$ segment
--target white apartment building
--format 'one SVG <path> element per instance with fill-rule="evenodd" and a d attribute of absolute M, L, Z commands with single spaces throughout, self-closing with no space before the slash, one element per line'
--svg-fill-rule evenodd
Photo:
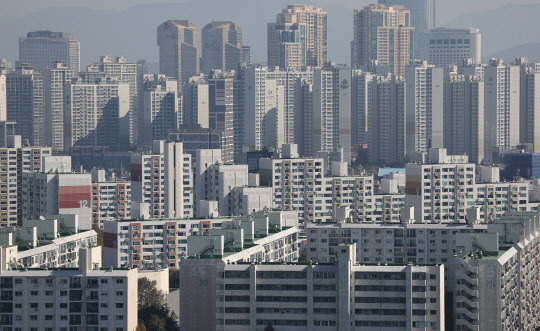
<path fill-rule="evenodd" d="M 284 86 L 278 84 L 277 80 L 268 78 L 268 68 L 261 66 L 250 66 L 242 72 L 243 102 L 243 111 L 240 119 L 243 119 L 243 129 L 241 134 L 244 138 L 243 146 L 248 147 L 252 147 L 256 150 L 260 150 L 265 146 L 280 148 L 284 141 L 284 131 L 285 127 L 284 120 L 285 96 Z"/>
<path fill-rule="evenodd" d="M 424 61 L 415 61 L 405 68 L 406 119 L 406 150 L 407 154 L 414 152 L 428 152 L 428 148 L 443 148 L 443 142 L 444 120 L 443 105 L 443 68 L 438 68 L 428 64 Z"/>
<path fill-rule="evenodd" d="M 101 257 L 101 249 L 94 248 L 81 250 L 81 260 L 78 269 L 11 270 L 1 269 L 0 274 L 0 286 L 1 290 L 0 301 L 0 324 L 4 325 L 11 330 L 24 331 L 52 330 L 65 331 L 77 329 L 130 331 L 135 330 L 137 323 L 137 270 L 133 269 L 116 270 L 99 268 Z"/>
<path fill-rule="evenodd" d="M 49 215 L 67 214 L 78 215 L 81 229 L 92 229 L 92 186 L 90 174 L 63 173 L 24 172 L 22 178 L 22 216 L 23 220 L 34 219 L 38 219 L 42 216 Z"/>
<path fill-rule="evenodd" d="M 24 171 L 41 171 L 44 156 L 51 156 L 51 149 L 43 147 L 21 147 L 20 140 L 20 136 L 11 136 L 11 142 L 7 145 L 10 147 L 4 147 L 0 148 L 0 197 L 2 197 L 0 215 L 0 227 L 12 226 L 16 226 L 18 221 L 22 221 L 22 176 Z"/>
<path fill-rule="evenodd" d="M 458 70 L 455 66 L 452 71 L 445 75 L 445 94 L 444 145 L 447 146 L 449 153 L 456 155 L 467 154 L 472 162 L 479 164 L 483 161 L 486 152 L 484 144 L 484 136 L 485 132 L 484 121 L 484 80 L 479 76 L 459 75 Z"/>
<path fill-rule="evenodd" d="M 177 93 L 178 91 L 178 82 L 163 75 L 145 75 L 143 85 L 143 95 L 141 96 L 143 105 L 141 122 L 143 143 L 148 146 L 152 146 L 152 141 L 166 139 L 171 130 L 176 130 L 182 122 L 182 116 L 181 107 Z"/>
<path fill-rule="evenodd" d="M 399 211 L 404 205 L 404 195 L 400 194 L 392 195 L 374 195 L 374 176 L 345 176 L 325 177 L 324 172 L 324 159 L 302 159 L 260 159 L 260 178 L 261 186 L 272 187 L 273 191 L 273 207 L 283 210 L 290 210 L 297 211 L 300 220 L 306 222 L 334 222 L 341 208 L 349 208 L 351 216 L 355 222 L 398 222 Z"/>
<path fill-rule="evenodd" d="M 484 86 L 485 90 L 484 97 L 484 130 L 485 134 L 484 138 L 486 159 L 491 160 L 492 149 L 496 147 L 513 147 L 520 144 L 520 67 L 516 65 L 505 64 L 500 60 L 491 60 L 489 64 L 483 68 L 484 74 Z"/>
<path fill-rule="evenodd" d="M 300 130 L 303 134 L 298 140 L 301 154 L 309 156 L 316 156 L 318 152 L 326 152 L 339 155 L 336 160 L 350 162 L 351 138 L 351 69 L 347 66 L 333 64 L 326 67 L 314 69 L 313 84 L 304 83 L 300 89 L 302 97 L 301 104 L 299 111 L 302 115 L 295 119 L 303 124 Z"/>
<path fill-rule="evenodd" d="M 537 63 L 528 64 L 526 59 L 520 59 L 516 61 L 521 65 L 520 82 L 520 143 L 532 143 L 532 150 L 536 153 L 540 152 L 540 131 L 538 128 L 540 124 L 540 72 Z"/>
<path fill-rule="evenodd" d="M 202 219 L 161 219 L 104 221 L 104 266 L 120 267 L 131 266 L 141 268 L 153 267 L 156 265 L 178 269 L 181 259 L 188 256 L 188 249 L 192 249 L 200 253 L 196 247 L 208 248 L 209 244 L 198 245 L 194 244 L 188 245 L 188 237 L 208 235 L 211 229 L 225 229 L 235 224 L 241 224 L 244 229 L 246 245 L 249 240 L 253 244 L 286 228 L 298 226 L 298 217 L 294 214 L 278 211 L 267 211 L 259 213 L 255 213 L 248 217 L 225 217 Z M 261 246 L 254 251 L 259 252 L 264 249 L 261 241 Z M 296 258 L 300 251 L 295 250 Z M 199 242 L 206 238 L 198 238 Z M 286 236 L 292 235 L 288 231 Z M 276 238 L 283 238 L 279 234 Z M 242 254 L 237 256 L 243 258 Z"/>
<path fill-rule="evenodd" d="M 105 170 L 92 170 L 92 199 L 91 203 L 92 211 L 92 224 L 96 224 L 102 229 L 104 220 L 128 219 L 131 215 L 131 182 L 127 181 L 109 180 L 105 179 Z"/>
<path fill-rule="evenodd" d="M 57 151 L 64 151 L 64 86 L 73 79 L 76 71 L 70 68 L 64 62 L 56 62 L 52 67 L 47 69 L 44 73 L 44 113 L 45 143 Z"/>
<path fill-rule="evenodd" d="M 202 176 L 198 176 L 196 180 L 199 184 L 204 185 L 204 190 L 198 193 L 197 199 L 204 200 L 217 201 L 219 214 L 221 216 L 230 216 L 234 215 L 234 210 L 238 207 L 234 205 L 237 201 L 234 199 L 233 190 L 238 187 L 243 187 L 248 185 L 248 165 L 237 165 L 217 163 L 209 166 Z"/>
<path fill-rule="evenodd" d="M 235 137 L 236 133 L 241 125 L 238 112 L 240 103 L 237 84 L 234 71 L 224 71 L 214 70 L 210 74 L 191 77 L 187 86 L 184 111 L 184 124 L 198 125 L 202 128 L 214 130 L 221 132 L 221 141 L 222 157 L 225 162 L 233 162 L 241 151 L 241 146 L 235 146 L 239 138 Z"/>
<path fill-rule="evenodd" d="M 128 117 L 129 119 L 128 123 L 129 135 L 129 144 L 137 144 L 139 141 L 140 127 L 142 123 L 142 113 L 139 108 L 141 95 L 138 95 L 139 90 L 138 86 L 139 82 L 138 78 L 137 63 L 128 63 L 126 57 L 122 56 L 118 56 L 114 60 L 109 56 L 100 56 L 100 61 L 87 66 L 87 71 L 80 74 L 84 83 L 94 83 L 97 81 L 105 81 L 109 79 L 113 79 L 118 83 L 129 85 L 129 94 L 130 104 Z"/>
<path fill-rule="evenodd" d="M 444 271 L 441 265 L 380 266 L 356 264 L 356 244 L 339 246 L 339 263 L 327 265 L 286 263 L 281 264 L 249 263 L 226 264 L 222 261 L 189 259 L 184 261 L 180 270 L 182 287 L 180 297 L 182 330 L 199 329 L 234 330 L 263 330 L 269 325 L 282 330 L 340 330 L 345 324 L 348 330 L 377 330 L 389 328 L 416 330 L 444 330 Z M 197 287 L 195 282 L 202 282 L 208 286 Z M 208 301 L 214 299 L 216 303 Z"/>
<path fill-rule="evenodd" d="M 256 212 L 262 211 L 267 209 L 271 209 L 273 205 L 273 196 L 271 187 L 245 186 L 241 187 L 237 187 L 232 189 L 230 193 L 231 199 L 231 216 L 248 216 Z"/>
<path fill-rule="evenodd" d="M 353 97 L 356 102 L 365 106 L 361 108 L 353 108 L 358 110 L 358 115 L 353 115 L 353 123 L 357 123 L 358 132 L 362 132 L 357 137 L 365 136 L 363 140 L 359 140 L 358 143 L 367 143 L 370 162 L 382 162 L 386 163 L 401 162 L 405 156 L 406 149 L 405 118 L 405 83 L 403 79 L 392 75 L 385 76 L 373 76 L 368 83 L 362 83 L 363 79 L 361 77 L 369 74 L 359 74 L 358 83 L 352 85 L 356 87 L 353 93 Z"/>
<path fill-rule="evenodd" d="M 150 205 L 149 215 L 153 218 L 161 218 L 165 217 L 176 218 L 188 218 L 193 216 L 193 177 L 191 165 L 191 154 L 183 154 L 182 142 L 153 141 L 153 154 L 133 154 L 131 160 L 131 186 L 132 202 L 145 203 Z"/>
<path fill-rule="evenodd" d="M 13 268 L 19 269 L 26 268 L 73 268 L 79 266 L 79 248 L 85 248 L 92 247 L 97 245 L 97 233 L 92 230 L 79 232 L 68 224 L 56 223 L 56 218 L 52 220 L 38 220 L 44 223 L 45 222 L 55 221 L 55 225 L 59 227 L 53 238 L 49 233 L 45 240 L 41 231 L 34 230 L 35 226 L 20 228 L 2 228 L 0 235 L 3 238 L 1 252 L 1 267 L 6 269 Z M 33 240 L 36 244 L 32 246 L 31 238 L 24 238 L 21 234 L 29 232 L 34 233 Z"/>
<path fill-rule="evenodd" d="M 445 67 L 452 64 L 456 65 L 461 63 L 464 59 L 470 59 L 475 63 L 481 63 L 481 35 L 478 28 L 459 29 L 441 28 L 437 28 L 416 34 L 416 58 L 424 60 L 438 67 Z"/>
<path fill-rule="evenodd" d="M 466 218 L 466 209 L 475 206 L 480 209 L 480 219 L 486 221 L 493 219 L 507 211 L 529 211 L 529 184 L 525 182 L 476 183 L 476 168 L 475 164 L 463 162 L 463 160 L 448 158 L 444 149 L 430 149 L 431 164 L 407 164 L 406 169 L 406 194 L 405 205 L 415 207 L 415 219 L 422 222 L 445 223 L 455 222 L 464 223 Z"/>
<path fill-rule="evenodd" d="M 129 150 L 130 144 L 130 114 L 131 104 L 129 84 L 113 82 L 85 83 L 80 81 L 70 83 L 64 88 L 65 122 L 64 149 L 74 146 L 106 146 L 115 151 Z"/>
<path fill-rule="evenodd" d="M 539 259 L 538 255 L 540 235 L 540 214 L 536 213 L 508 213 L 499 218 L 492 226 L 497 233 L 490 233 L 479 235 L 473 238 L 469 237 L 462 238 L 458 237 L 457 243 L 459 247 L 459 258 L 455 258 L 456 291 L 454 317 L 456 330 L 533 330 L 539 322 L 539 296 L 535 294 L 540 291 L 537 280 Z"/>

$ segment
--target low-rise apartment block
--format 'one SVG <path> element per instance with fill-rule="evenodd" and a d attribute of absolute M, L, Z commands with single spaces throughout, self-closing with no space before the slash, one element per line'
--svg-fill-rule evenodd
<path fill-rule="evenodd" d="M 105 330 L 128 331 L 135 330 L 137 323 L 137 269 L 127 270 L 100 269 L 101 249 L 97 248 L 81 250 L 81 260 L 79 269 L 36 269 L 12 270 L 0 269 L 0 324 L 2 328 L 17 331 L 27 330 L 32 331 L 45 330 L 49 331 L 88 330 Z"/>
<path fill-rule="evenodd" d="M 349 330 L 377 330 L 393 328 L 415 330 L 444 330 L 444 268 L 440 265 L 420 266 L 416 265 L 384 266 L 356 264 L 356 244 L 339 246 L 339 262 L 334 264 L 311 264 L 287 263 L 279 264 L 257 263 L 227 263 L 222 260 L 184 259 L 180 272 L 181 282 L 180 308 L 182 325 L 180 330 L 205 329 L 228 330 L 263 330 L 269 325 L 282 330 L 342 330 L 344 325 Z"/>

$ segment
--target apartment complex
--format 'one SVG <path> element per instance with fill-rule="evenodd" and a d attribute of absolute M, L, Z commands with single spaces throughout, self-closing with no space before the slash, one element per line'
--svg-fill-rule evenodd
<path fill-rule="evenodd" d="M 80 43 L 72 36 L 68 33 L 43 30 L 28 32 L 26 37 L 19 38 L 19 62 L 31 65 L 37 71 L 43 74 L 47 69 L 52 67 L 56 61 L 61 61 L 67 65 L 69 69 L 76 73 L 80 70 Z"/>

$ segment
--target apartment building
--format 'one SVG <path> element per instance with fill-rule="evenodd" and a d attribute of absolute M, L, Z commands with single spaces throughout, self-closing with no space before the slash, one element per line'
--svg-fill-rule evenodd
<path fill-rule="evenodd" d="M 149 204 L 149 213 L 152 218 L 174 217 L 183 218 L 193 217 L 193 177 L 191 165 L 191 155 L 183 153 L 182 142 L 154 141 L 152 154 L 132 154 L 131 159 L 131 178 L 132 202 Z"/>
<path fill-rule="evenodd" d="M 22 179 L 22 214 L 23 220 L 30 219 L 37 219 L 42 216 L 48 215 L 69 214 L 78 215 L 81 229 L 92 229 L 92 213 L 91 202 L 92 186 L 90 174 L 63 173 L 25 172 Z"/>
<path fill-rule="evenodd" d="M 142 110 L 139 109 L 140 105 L 140 98 L 142 97 L 139 93 L 138 64 L 128 62 L 125 56 L 119 56 L 114 59 L 110 56 L 101 56 L 99 61 L 88 66 L 86 72 L 82 72 L 80 76 L 85 83 L 95 83 L 99 81 L 113 80 L 118 83 L 129 85 L 129 110 L 126 130 L 128 130 L 129 140 L 129 144 L 135 144 L 139 143 L 140 128 L 142 124 Z"/>
<path fill-rule="evenodd" d="M 91 202 L 92 212 L 92 224 L 98 225 L 102 229 L 104 220 L 128 219 L 131 215 L 131 182 L 112 179 L 108 181 L 105 175 L 105 170 L 92 170 L 92 198 Z"/>
<path fill-rule="evenodd" d="M 4 147 L 0 148 L 0 174 L 2 178 L 0 181 L 0 194 L 3 198 L 0 204 L 1 208 L 0 213 L 0 227 L 13 226 L 22 221 L 22 182 L 23 172 L 28 171 L 42 171 L 43 157 L 51 155 L 51 149 L 44 147 L 21 147 L 21 136 L 10 136 L 8 144 Z"/>
<path fill-rule="evenodd" d="M 74 215 L 51 215 L 46 219 L 42 219 L 31 222 L 25 221 L 25 227 L 17 228 L 1 228 L 0 235 L 2 239 L 1 258 L 1 267 L 6 269 L 39 268 L 73 268 L 78 266 L 80 258 L 78 249 L 92 247 L 97 245 L 97 234 L 94 230 L 81 231 L 72 220 Z M 42 230 L 43 226 L 51 227 L 50 232 L 45 232 Z M 35 224 L 40 221 L 42 224 Z"/>
<path fill-rule="evenodd" d="M 444 329 L 444 271 L 441 265 L 380 266 L 372 265 L 360 265 L 356 263 L 356 244 L 339 246 L 339 262 L 335 264 L 313 264 L 285 263 L 280 265 L 261 263 L 244 263 L 228 264 L 220 261 L 189 259 L 182 262 L 191 269 L 182 267 L 180 273 L 182 287 L 180 297 L 182 329 L 251 330 L 262 330 L 269 325 L 285 330 L 338 330 L 344 325 L 353 330 L 370 330 L 390 328 L 417 330 L 435 330 Z M 197 281 L 207 285 L 202 288 L 195 286 Z"/>
<path fill-rule="evenodd" d="M 221 146 L 224 162 L 233 162 L 235 158 L 241 149 L 240 146 L 235 146 L 236 142 L 235 132 L 237 131 L 240 124 L 238 120 L 239 102 L 237 82 L 234 71 L 227 71 L 214 70 L 207 74 L 189 78 L 189 85 L 186 89 L 186 94 L 184 112 L 184 124 L 188 124 L 214 130 L 221 132 Z"/>
<path fill-rule="evenodd" d="M 302 124 L 300 131 L 302 135 L 298 140 L 301 154 L 313 157 L 319 152 L 327 152 L 332 154 L 335 161 L 351 162 L 351 81 L 352 77 L 350 67 L 343 65 L 336 65 L 332 63 L 320 68 L 314 69 L 312 84 L 305 82 L 300 90 L 301 96 L 301 106 L 298 110 L 300 114 L 296 120 Z"/>
<path fill-rule="evenodd" d="M 80 80 L 69 83 L 64 89 L 65 116 L 64 145 L 65 150 L 75 146 L 105 146 L 114 151 L 124 151 L 130 149 L 130 114 L 131 108 L 130 85 L 111 80 L 86 83 Z"/>
<path fill-rule="evenodd" d="M 381 162 L 386 163 L 400 162 L 405 157 L 405 83 L 402 78 L 390 74 L 386 76 L 377 75 L 361 70 L 352 70 L 351 97 L 351 127 L 352 131 L 351 146 L 368 144 L 369 161 L 373 163 Z"/>
<path fill-rule="evenodd" d="M 198 245 L 192 242 L 191 247 L 188 242 L 188 237 L 193 236 L 203 237 L 191 240 L 202 242 L 209 238 L 210 230 L 215 229 L 220 231 L 226 229 L 234 224 L 241 224 L 245 231 L 241 241 L 246 240 L 246 249 L 249 248 L 248 241 L 254 244 L 272 234 L 279 233 L 286 228 L 298 226 L 298 219 L 295 214 L 278 211 L 266 211 L 253 214 L 249 217 L 223 217 L 203 219 L 160 219 L 104 221 L 104 266 L 122 267 L 129 266 L 144 268 L 153 267 L 157 265 L 178 268 L 181 259 L 189 256 L 188 249 L 192 249 L 200 254 L 204 253 L 204 249 L 200 251 L 198 249 L 210 247 L 209 243 Z M 264 240 L 259 248 L 253 249 L 257 252 L 264 251 Z M 297 257 L 299 253 L 297 246 L 294 252 Z M 229 251 L 229 247 L 223 249 Z M 230 239 L 226 237 L 226 242 Z"/>
<path fill-rule="evenodd" d="M 481 220 L 489 220 L 501 215 L 506 211 L 529 211 L 529 184 L 525 182 L 511 182 L 477 183 L 476 178 L 476 166 L 470 163 L 466 163 L 466 159 L 456 159 L 452 156 L 448 157 L 444 149 L 430 149 L 430 156 L 431 164 L 407 164 L 406 169 L 406 205 L 415 207 L 415 219 L 424 222 L 444 223 L 455 222 L 461 223 L 465 222 L 467 208 L 475 206 L 479 208 Z"/>
<path fill-rule="evenodd" d="M 536 280 L 538 276 L 538 260 L 540 217 L 538 213 L 520 213 L 510 212 L 500 217 L 492 226 L 497 233 L 488 233 L 472 237 L 456 238 L 459 246 L 459 256 L 455 258 L 456 269 L 456 288 L 454 317 L 456 330 L 476 330 L 480 329 L 507 330 L 517 329 L 526 330 L 534 329 L 539 322 L 538 284 Z"/>
<path fill-rule="evenodd" d="M 273 207 L 285 210 L 292 210 L 297 211 L 301 221 L 307 222 L 334 222 L 341 208 L 346 207 L 350 209 L 350 213 L 355 222 L 399 222 L 399 211 L 404 205 L 405 196 L 401 194 L 391 195 L 387 194 L 375 195 L 374 191 L 375 181 L 373 176 L 325 176 L 323 159 L 260 159 L 260 185 L 273 188 Z"/>
<path fill-rule="evenodd" d="M 467 154 L 472 162 L 479 164 L 482 162 L 487 152 L 484 145 L 484 136 L 485 132 L 484 121 L 484 81 L 480 76 L 474 75 L 464 75 L 458 74 L 459 70 L 457 66 L 453 66 L 445 76 L 444 86 L 445 92 L 444 144 L 448 149 L 449 153 L 457 155 L 462 154 Z"/>
<path fill-rule="evenodd" d="M 396 75 L 403 75 L 405 72 L 405 68 L 414 57 L 415 43 L 414 34 L 416 27 L 411 24 L 411 13 L 410 8 L 398 5 L 371 4 L 365 7 L 361 10 L 354 10 L 354 18 L 353 41 L 351 45 L 351 62 L 354 69 L 360 69 L 364 66 L 370 65 L 371 61 L 377 61 L 378 65 L 387 66 L 390 72 Z"/>
<path fill-rule="evenodd" d="M 112 269 L 100 269 L 101 248 L 81 249 L 81 260 L 78 269 L 7 270 L 0 270 L 0 286 L 1 290 L 0 303 L 2 307 L 0 315 L 0 323 L 10 329 L 19 331 L 26 330 L 55 330 L 64 331 L 76 329 L 97 330 L 119 330 L 126 331 L 135 330 L 137 323 L 137 270 L 133 269 L 116 270 Z"/>
<path fill-rule="evenodd" d="M 431 65 L 424 61 L 414 61 L 404 69 L 405 79 L 405 98 L 406 102 L 405 106 L 406 130 L 406 153 L 409 154 L 413 152 L 428 152 L 429 148 L 442 148 L 444 137 L 444 109 L 443 69 Z"/>
<path fill-rule="evenodd" d="M 277 14 L 275 23 L 268 23 L 267 33 L 268 41 L 268 65 L 272 67 L 296 67 L 313 66 L 311 67 L 323 66 L 327 61 L 327 12 L 318 7 L 302 5 L 288 5 L 282 12 Z"/>
<path fill-rule="evenodd" d="M 32 66 L 22 63 L 17 66 L 15 71 L 11 72 L 6 75 L 6 99 L 7 121 L 16 123 L 17 134 L 21 136 L 24 142 L 33 146 L 44 146 L 44 101 L 43 78 L 42 74 L 34 70 Z"/>
<path fill-rule="evenodd" d="M 170 131 L 177 130 L 182 122 L 182 111 L 178 96 L 178 82 L 164 75 L 144 75 L 141 99 L 143 105 L 141 122 L 142 134 L 142 143 L 147 146 L 151 146 L 153 141 L 167 139 Z"/>
<path fill-rule="evenodd" d="M 44 75 L 44 124 L 45 132 L 44 137 L 46 145 L 51 147 L 57 151 L 64 151 L 64 86 L 73 79 L 76 72 L 63 62 L 56 62 L 52 67 L 45 70 Z"/>

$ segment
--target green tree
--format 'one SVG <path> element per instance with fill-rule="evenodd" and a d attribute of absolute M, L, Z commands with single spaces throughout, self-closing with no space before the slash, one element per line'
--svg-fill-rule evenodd
<path fill-rule="evenodd" d="M 179 327 L 176 316 L 169 308 L 166 303 L 165 294 L 154 286 L 151 281 L 146 278 L 142 278 L 138 280 L 138 312 L 139 324 L 143 324 L 147 330 L 166 331 L 175 331 L 179 329 Z"/>
<path fill-rule="evenodd" d="M 162 307 L 166 305 L 166 299 L 164 293 L 156 288 L 156 286 L 152 284 L 152 282 L 146 278 L 140 278 L 138 281 L 138 309 L 143 309 L 149 307 Z"/>
<path fill-rule="evenodd" d="M 148 322 L 149 328 L 150 330 L 161 331 L 166 331 L 166 324 L 165 320 L 161 317 L 157 315 L 153 314 L 155 315 L 152 315 L 150 321 Z"/>

